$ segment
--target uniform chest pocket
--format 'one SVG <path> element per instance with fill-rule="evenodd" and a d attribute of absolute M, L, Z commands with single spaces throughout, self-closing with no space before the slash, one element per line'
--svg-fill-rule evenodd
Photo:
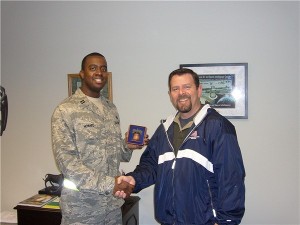
<path fill-rule="evenodd" d="M 77 140 L 80 144 L 80 142 L 94 143 L 98 141 L 101 134 L 101 130 L 103 130 L 103 126 L 99 124 L 92 123 L 85 122 L 87 123 L 83 123 L 77 124 L 77 128 L 75 130 Z"/>
<path fill-rule="evenodd" d="M 111 115 L 110 118 L 109 116 L 105 122 L 105 125 L 107 130 L 113 133 L 119 133 L 121 132 L 120 127 L 120 121 L 118 117 L 116 116 Z"/>

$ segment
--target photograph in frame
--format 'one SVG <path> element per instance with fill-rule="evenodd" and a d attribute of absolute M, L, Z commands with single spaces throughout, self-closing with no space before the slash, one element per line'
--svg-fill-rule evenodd
<path fill-rule="evenodd" d="M 180 68 L 187 68 L 191 69 L 198 74 L 199 79 L 202 86 L 202 95 L 200 100 L 202 104 L 209 104 L 211 107 L 216 109 L 219 113 L 227 118 L 248 119 L 248 89 L 247 85 L 248 69 L 248 63 L 209 63 L 207 64 L 180 64 Z"/>
<path fill-rule="evenodd" d="M 79 74 L 68 74 L 68 96 L 70 96 L 75 93 L 76 90 L 81 87 L 81 80 Z M 113 100 L 112 91 L 112 74 L 111 72 L 107 72 L 108 76 L 107 80 L 107 84 L 105 85 L 101 91 L 101 95 L 102 95 L 112 101 Z"/>

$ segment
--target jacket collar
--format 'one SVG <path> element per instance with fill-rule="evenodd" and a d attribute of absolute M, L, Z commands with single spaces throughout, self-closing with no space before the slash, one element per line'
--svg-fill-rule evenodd
<path fill-rule="evenodd" d="M 195 125 L 197 125 L 204 119 L 207 114 L 208 109 L 210 109 L 211 108 L 209 104 L 205 104 L 207 105 L 204 105 L 194 118 L 193 120 L 194 120 Z M 171 124 L 173 123 L 174 119 L 178 113 L 178 110 L 174 115 L 170 115 L 163 124 L 164 127 L 166 131 L 167 131 Z"/>

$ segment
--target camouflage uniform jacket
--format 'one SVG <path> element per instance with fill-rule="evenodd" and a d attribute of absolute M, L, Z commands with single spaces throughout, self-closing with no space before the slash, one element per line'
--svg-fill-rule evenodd
<path fill-rule="evenodd" d="M 64 221 L 64 213 L 71 213 L 70 217 L 77 217 L 76 212 L 68 212 L 68 209 L 74 209 L 74 205 L 87 205 L 91 204 L 93 209 L 92 212 L 96 213 L 100 216 L 109 213 L 104 211 L 120 208 L 124 201 L 116 198 L 111 194 L 114 187 L 114 177 L 119 175 L 119 169 L 120 161 L 129 161 L 132 155 L 132 151 L 125 148 L 125 144 L 121 134 L 119 117 L 117 109 L 113 103 L 104 97 L 100 96 L 103 106 L 103 113 L 99 110 L 97 106 L 90 102 L 79 88 L 75 94 L 71 96 L 58 105 L 53 114 L 51 122 L 52 142 L 52 146 L 56 162 L 64 177 L 73 182 L 80 192 L 64 188 L 62 192 L 61 201 L 61 207 Z M 78 207 L 78 213 L 85 214 L 84 209 Z M 87 222 L 83 224 L 95 224 Z"/>

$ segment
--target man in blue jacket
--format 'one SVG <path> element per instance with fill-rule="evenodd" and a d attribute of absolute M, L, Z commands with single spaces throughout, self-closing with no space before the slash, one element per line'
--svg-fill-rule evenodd
<path fill-rule="evenodd" d="M 158 127 L 141 158 L 139 164 L 134 171 L 118 178 L 118 182 L 126 181 L 135 186 L 134 191 L 135 193 L 155 183 L 154 201 L 155 205 L 155 216 L 158 222 L 165 225 L 173 224 L 184 225 L 194 224 L 201 225 L 235 225 L 241 222 L 245 209 L 245 188 L 244 183 L 245 171 L 235 129 L 231 122 L 221 115 L 208 105 L 201 105 L 200 99 L 202 91 L 198 76 L 193 70 L 183 68 L 173 71 L 169 76 L 169 96 L 174 107 L 178 110 L 176 114 L 167 118 L 167 120 Z M 117 191 L 114 196 L 123 197 L 127 195 L 122 191 Z"/>

